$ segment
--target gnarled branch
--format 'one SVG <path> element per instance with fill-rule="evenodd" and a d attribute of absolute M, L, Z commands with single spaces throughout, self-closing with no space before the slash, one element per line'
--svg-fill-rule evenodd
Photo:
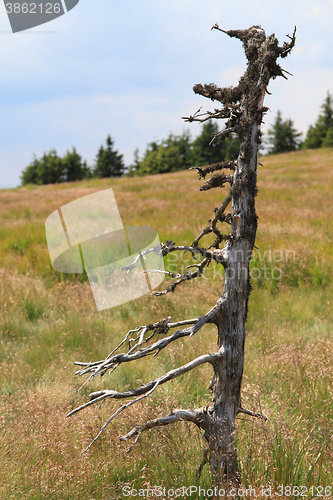
<path fill-rule="evenodd" d="M 287 57 L 287 56 L 295 45 L 296 39 L 296 27 L 295 25 L 294 31 L 292 37 L 289 35 L 285 35 L 292 41 L 288 42 L 284 42 L 282 49 L 281 47 L 280 49 L 280 57 L 283 58 Z"/>
<path fill-rule="evenodd" d="M 195 84 L 193 88 L 194 93 L 201 95 L 210 99 L 213 101 L 216 100 L 229 107 L 233 105 L 232 109 L 236 112 L 239 108 L 238 109 L 238 104 L 242 96 L 242 92 L 236 87 L 226 87 L 224 88 L 218 87 L 214 84 Z"/>
<path fill-rule="evenodd" d="M 131 333 L 139 333 L 139 338 L 137 343 L 129 349 L 128 353 L 115 353 L 115 350 L 110 353 L 106 359 L 100 361 L 87 363 L 79 362 L 75 362 L 75 364 L 82 367 L 76 374 L 83 375 L 91 373 L 93 378 L 97 375 L 103 375 L 109 370 L 116 368 L 122 363 L 133 361 L 151 355 L 156 355 L 171 343 L 181 338 L 188 336 L 192 336 L 200 330 L 205 324 L 213 322 L 220 307 L 217 303 L 213 308 L 200 318 L 171 323 L 171 317 L 167 317 L 159 322 L 145 326 L 141 326 L 129 331 L 123 340 L 116 349 L 120 348 L 126 341 Z M 176 328 L 187 324 L 192 325 L 187 328 L 177 330 L 171 335 L 163 338 L 143 348 L 142 345 L 152 339 L 155 334 L 167 333 L 170 328 Z M 150 335 L 149 338 L 145 338 L 145 334 L 150 331 L 153 331 L 153 335 Z"/>
<path fill-rule="evenodd" d="M 217 239 L 214 245 L 218 245 L 224 238 L 224 237 L 217 228 L 217 222 L 221 220 L 221 217 L 224 212 L 230 203 L 232 199 L 232 197 L 230 193 L 229 193 L 218 210 L 215 211 L 215 215 L 212 221 L 210 226 L 206 227 L 200 234 L 192 244 L 193 247 L 196 247 L 199 242 L 201 238 L 207 234 L 214 232 L 217 236 L 219 241 L 217 244 Z"/>
<path fill-rule="evenodd" d="M 89 394 L 91 400 L 68 413 L 67 418 L 93 404 L 102 402 L 107 399 L 122 399 L 136 397 L 136 399 L 123 405 L 115 412 L 113 414 L 103 426 L 98 434 L 85 450 L 82 453 L 88 450 L 99 437 L 110 422 L 116 418 L 119 414 L 130 406 L 148 396 L 157 389 L 157 387 L 192 370 L 201 365 L 207 363 L 213 364 L 224 355 L 224 350 L 222 347 L 217 353 L 203 355 L 180 367 L 169 371 L 168 373 L 139 387 L 139 388 L 121 393 L 113 390 L 104 390 Z"/>
<path fill-rule="evenodd" d="M 134 442 L 126 452 L 129 453 L 137 443 L 140 438 L 142 433 L 153 428 L 167 425 L 172 424 L 179 421 L 185 421 L 192 422 L 199 426 L 201 421 L 202 416 L 204 409 L 200 408 L 195 410 L 190 410 L 176 409 L 171 412 L 167 417 L 161 417 L 144 423 L 135 427 L 129 432 L 125 435 L 120 438 L 121 442 L 130 439 L 135 436 L 137 437 Z"/>
<path fill-rule="evenodd" d="M 196 267 L 196 271 L 191 273 L 187 272 L 177 276 L 177 281 L 173 281 L 164 291 L 152 291 L 152 295 L 156 296 L 160 296 L 165 295 L 170 292 L 174 292 L 177 286 L 182 283 L 199 277 L 203 274 L 204 269 L 211 263 L 211 259 L 205 257 L 200 264 L 195 264 L 187 266 L 186 269 L 188 269 L 192 267 Z"/>
<path fill-rule="evenodd" d="M 200 187 L 200 191 L 205 191 L 214 188 L 220 187 L 224 187 L 226 183 L 229 183 L 231 186 L 233 182 L 233 176 L 231 175 L 227 176 L 224 174 L 214 174 L 211 178 L 206 181 L 205 181 L 204 185 Z"/>
<path fill-rule="evenodd" d="M 244 408 L 240 406 L 238 412 L 239 413 L 241 413 L 252 416 L 253 417 L 259 418 L 265 421 L 268 421 L 268 418 L 263 415 L 264 414 L 254 412 L 250 410 Z"/>
<path fill-rule="evenodd" d="M 210 111 L 205 111 L 207 112 L 200 113 L 202 106 L 193 114 L 188 117 L 181 117 L 186 122 L 198 122 L 202 123 L 207 121 L 213 118 L 216 119 L 222 119 L 231 118 L 232 114 L 236 112 L 235 108 L 226 105 L 223 109 L 215 109 L 214 112 Z"/>
<path fill-rule="evenodd" d="M 237 127 L 230 127 L 216 133 L 213 137 L 209 144 L 210 145 L 218 138 L 223 139 L 227 137 L 232 133 L 237 133 Z"/>
<path fill-rule="evenodd" d="M 237 163 L 236 161 L 223 161 L 221 162 L 220 162 L 208 165 L 202 166 L 191 167 L 189 170 L 197 169 L 198 171 L 199 177 L 199 181 L 201 178 L 205 178 L 207 174 L 224 169 L 228 169 L 234 171 L 235 171 Z"/>

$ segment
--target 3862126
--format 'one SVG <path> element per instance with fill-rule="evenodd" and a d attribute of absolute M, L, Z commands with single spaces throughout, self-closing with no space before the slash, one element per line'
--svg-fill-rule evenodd
<path fill-rule="evenodd" d="M 49 3 L 45 4 L 41 3 L 40 4 L 36 3 L 26 3 L 20 4 L 22 3 L 5 3 L 6 10 L 8 14 L 13 14 L 11 13 L 18 14 L 22 13 L 25 14 L 36 14 L 40 13 L 49 14 L 57 14 L 61 13 L 61 3 L 53 3 L 55 4 Z"/>

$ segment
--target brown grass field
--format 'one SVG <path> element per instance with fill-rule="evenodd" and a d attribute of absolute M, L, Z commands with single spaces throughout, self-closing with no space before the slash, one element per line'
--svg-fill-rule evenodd
<path fill-rule="evenodd" d="M 123 390 L 140 384 L 215 348 L 216 332 L 211 325 L 192 338 L 186 338 L 159 355 L 119 369 L 111 375 L 96 379 L 76 393 L 83 381 L 75 376 L 74 361 L 102 360 L 132 327 L 157 321 L 169 315 L 175 320 L 193 318 L 206 312 L 222 293 L 223 275 L 216 267 L 204 280 L 185 283 L 172 294 L 157 298 L 145 296 L 113 309 L 97 312 L 88 281 L 83 275 L 64 275 L 52 269 L 46 245 L 44 222 L 48 215 L 64 204 L 87 194 L 113 187 L 124 225 L 144 225 L 156 228 L 162 241 L 169 240 L 189 244 L 206 224 L 225 194 L 218 189 L 200 193 L 196 172 L 182 172 L 137 178 L 92 180 L 66 184 L 0 190 L 0 271 L 1 445 L 0 498 L 20 500 L 108 500 L 126 498 L 121 490 L 125 485 L 138 489 L 159 485 L 168 489 L 194 485 L 210 488 L 210 474 L 207 465 L 198 480 L 196 473 L 203 456 L 205 444 L 199 431 L 184 422 L 145 433 L 131 453 L 127 454 L 128 443 L 120 443 L 118 438 L 137 423 L 167 414 L 174 408 L 200 406 L 209 401 L 210 368 L 205 366 L 161 387 L 152 396 L 131 407 L 110 425 L 86 454 L 81 454 L 119 403 L 110 401 L 99 408 L 91 407 L 68 419 L 65 414 L 87 400 L 88 393 L 104 388 Z M 333 382 L 333 148 L 262 157 L 259 169 L 257 207 L 259 226 L 254 257 L 251 263 L 253 289 L 250 300 L 243 385 L 243 405 L 268 417 L 268 423 L 242 415 L 238 418 L 236 441 L 244 488 L 256 487 L 256 496 L 261 496 L 261 487 L 272 488 L 271 498 L 333 498 L 333 411 L 332 406 Z M 179 259 L 176 264 L 178 269 L 189 264 Z M 207 495 L 192 499 L 211 498 Z M 167 285 L 167 277 L 160 289 Z"/>

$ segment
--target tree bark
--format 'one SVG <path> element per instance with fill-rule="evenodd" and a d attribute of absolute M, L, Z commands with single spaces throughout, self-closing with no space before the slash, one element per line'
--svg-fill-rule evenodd
<path fill-rule="evenodd" d="M 218 347 L 223 349 L 224 355 L 214 363 L 214 375 L 211 386 L 213 392 L 212 403 L 208 410 L 205 426 L 205 437 L 210 448 L 212 473 L 216 484 L 239 481 L 236 452 L 234 446 L 235 420 L 241 406 L 241 398 L 240 393 L 244 362 L 244 351 L 246 332 L 245 325 L 247 317 L 248 303 L 251 287 L 249 273 L 249 265 L 255 241 L 257 222 L 254 199 L 256 194 L 258 155 L 258 144 L 255 139 L 259 130 L 257 121 L 253 121 L 252 127 L 244 137 L 237 163 L 232 190 L 231 231 L 231 237 L 224 250 L 225 283 L 221 299 L 220 311 L 216 314 L 215 322 L 218 332 Z M 243 152 L 250 149 L 251 153 L 246 157 Z"/>
<path fill-rule="evenodd" d="M 279 49 L 275 35 L 267 37 L 260 27 L 254 26 L 247 30 L 225 32 L 230 36 L 236 37 L 242 40 L 248 62 L 248 69 L 235 89 L 218 89 L 214 86 L 194 86 L 195 92 L 220 101 L 226 106 L 233 108 L 235 117 L 230 119 L 226 126 L 237 132 L 240 142 L 240 149 L 232 184 L 231 234 L 222 252 L 224 259 L 225 281 L 219 309 L 214 320 L 218 331 L 218 346 L 225 354 L 213 364 L 214 374 L 211 386 L 213 394 L 212 403 L 208 408 L 203 426 L 210 451 L 210 462 L 213 479 L 216 485 L 227 484 L 239 484 L 240 478 L 237 463 L 237 455 L 234 445 L 235 423 L 236 416 L 241 410 L 241 386 L 244 363 L 244 352 L 248 304 L 251 288 L 249 272 L 249 264 L 254 247 L 257 225 L 257 217 L 255 209 L 255 198 L 257 191 L 258 150 L 261 136 L 260 128 L 263 114 L 268 109 L 263 107 L 264 98 L 270 78 L 280 75 L 284 76 L 280 67 L 276 63 L 277 57 L 288 55 L 295 42 L 295 31 L 290 43 Z M 240 108 L 235 104 L 240 101 Z M 220 29 L 216 24 L 213 28 Z"/>

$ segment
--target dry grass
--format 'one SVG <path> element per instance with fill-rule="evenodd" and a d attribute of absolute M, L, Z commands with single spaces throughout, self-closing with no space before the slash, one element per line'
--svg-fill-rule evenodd
<path fill-rule="evenodd" d="M 155 358 L 118 369 L 111 378 L 98 379 L 79 393 L 74 392 L 82 380 L 75 379 L 73 361 L 95 359 L 105 356 L 129 328 L 171 315 L 175 319 L 194 317 L 205 313 L 215 302 L 221 291 L 223 278 L 212 271 L 208 280 L 184 284 L 175 294 L 155 299 L 144 297 L 110 310 L 97 313 L 89 284 L 84 277 L 60 275 L 51 268 L 45 242 L 44 220 L 57 207 L 87 194 L 113 187 L 124 225 L 147 225 L 157 229 L 161 238 L 189 243 L 204 226 L 223 196 L 217 189 L 201 194 L 195 172 L 179 172 L 171 174 L 116 180 L 94 180 L 55 186 L 29 187 L 0 191 L 0 281 L 0 347 L 2 396 L 0 498 L 77 500 L 122 498 L 121 487 L 126 484 L 136 487 L 158 484 L 168 487 L 196 484 L 195 472 L 201 460 L 205 445 L 199 432 L 185 423 L 147 433 L 129 456 L 125 454 L 126 447 L 117 438 L 137 422 L 168 413 L 173 408 L 198 406 L 209 400 L 210 367 L 204 367 L 164 386 L 154 397 L 139 404 L 112 425 L 85 456 L 79 453 L 96 434 L 116 404 L 106 404 L 100 410 L 92 408 L 69 419 L 64 418 L 68 411 L 85 400 L 89 392 L 107 387 L 121 390 L 137 384 L 215 348 L 216 334 L 211 326 L 192 338 L 180 342 Z M 243 405 L 268 415 L 269 422 L 254 421 L 243 416 L 239 418 L 237 439 L 244 486 L 289 484 L 309 486 L 327 486 L 333 483 L 332 409 L 333 287 L 332 278 L 333 256 L 333 149 L 293 153 L 263 158 L 264 167 L 260 167 L 257 207 L 259 217 L 258 250 L 253 266 L 261 270 L 265 264 L 269 269 L 268 278 L 255 279 L 250 304 L 243 390 Z M 209 470 L 205 468 L 200 480 L 201 487 L 209 487 Z M 282 280 L 275 280 L 269 273 L 277 266 L 283 270 Z"/>

